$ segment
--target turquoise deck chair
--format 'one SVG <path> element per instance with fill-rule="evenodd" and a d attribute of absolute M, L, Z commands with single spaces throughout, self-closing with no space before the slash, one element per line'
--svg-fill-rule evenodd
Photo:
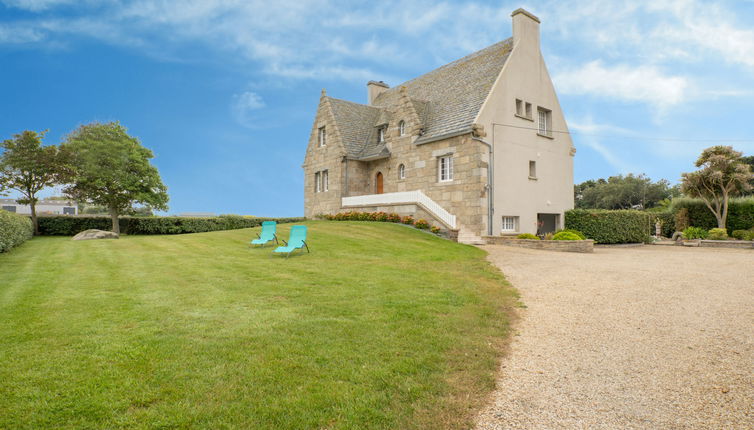
<path fill-rule="evenodd" d="M 288 242 L 283 239 L 285 246 L 280 246 L 273 251 L 276 253 L 286 253 L 286 259 L 295 249 L 302 249 L 306 247 L 307 252 L 310 252 L 308 245 L 306 242 L 307 234 L 307 227 L 303 225 L 293 225 L 291 228 Z"/>
<path fill-rule="evenodd" d="M 250 242 L 251 245 L 264 245 L 270 241 L 274 239 L 276 243 L 279 243 L 276 234 L 276 221 L 264 221 L 262 224 L 262 228 L 261 233 L 257 235 L 259 237 Z"/>

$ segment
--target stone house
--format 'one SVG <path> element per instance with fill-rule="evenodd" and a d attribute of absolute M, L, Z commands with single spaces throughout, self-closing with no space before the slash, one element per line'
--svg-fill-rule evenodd
<path fill-rule="evenodd" d="M 467 56 L 393 88 L 382 82 L 370 81 L 367 85 L 368 103 L 361 104 L 329 97 L 323 89 L 312 129 L 303 166 L 305 177 L 305 216 L 310 217 L 350 210 L 395 212 L 424 219 L 441 228 L 457 232 L 459 241 L 473 243 L 488 235 L 550 232 L 562 227 L 564 211 L 573 208 L 573 157 L 575 153 L 565 120 L 540 50 L 539 19 L 522 8 L 512 12 L 512 37 Z"/>

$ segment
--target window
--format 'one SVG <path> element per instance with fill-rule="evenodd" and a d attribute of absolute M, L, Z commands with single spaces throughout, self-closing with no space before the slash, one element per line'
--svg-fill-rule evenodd
<path fill-rule="evenodd" d="M 16 211 L 16 206 L 2 206 L 2 210 L 15 213 Z"/>
<path fill-rule="evenodd" d="M 318 129 L 318 147 L 322 147 L 326 145 L 326 128 L 323 126 Z"/>
<path fill-rule="evenodd" d="M 329 190 L 329 170 L 322 170 L 324 171 L 319 171 L 315 173 L 314 186 L 315 193 L 324 192 Z"/>
<path fill-rule="evenodd" d="M 538 134 L 551 137 L 552 135 L 551 115 L 551 111 L 543 108 L 538 108 Z"/>
<path fill-rule="evenodd" d="M 525 117 L 531 119 L 532 119 L 532 104 L 527 102 L 526 104 L 525 102 Z"/>
<path fill-rule="evenodd" d="M 442 182 L 453 181 L 453 160 L 452 155 L 448 155 L 438 158 L 438 165 L 439 181 Z"/>
<path fill-rule="evenodd" d="M 400 164 L 398 170 L 399 179 L 405 179 L 405 166 L 404 164 Z"/>
<path fill-rule="evenodd" d="M 384 143 L 385 141 L 385 127 L 379 127 L 378 130 L 378 142 L 380 143 Z"/>
<path fill-rule="evenodd" d="M 404 136 L 405 134 L 405 121 L 401 120 L 399 123 L 399 134 L 400 136 Z"/>
<path fill-rule="evenodd" d="M 536 161 L 529 161 L 529 178 L 532 179 L 536 179 L 537 175 L 536 174 Z"/>
<path fill-rule="evenodd" d="M 75 215 L 75 208 L 73 207 L 64 207 L 63 210 L 63 214 L 66 215 Z"/>
<path fill-rule="evenodd" d="M 323 172 L 322 170 L 322 178 L 323 186 L 322 188 L 325 192 L 329 190 L 329 177 L 328 170 L 324 170 Z"/>
<path fill-rule="evenodd" d="M 518 217 L 512 216 L 503 216 L 502 219 L 502 226 L 501 230 L 505 232 L 513 232 L 517 231 Z"/>
<path fill-rule="evenodd" d="M 321 176 L 320 172 L 316 172 L 315 175 L 315 181 L 314 179 L 315 185 L 315 193 L 317 193 L 321 191 Z"/>
<path fill-rule="evenodd" d="M 516 111 L 516 115 L 522 116 L 524 115 L 523 106 L 523 101 L 519 99 L 516 99 L 515 102 Z"/>

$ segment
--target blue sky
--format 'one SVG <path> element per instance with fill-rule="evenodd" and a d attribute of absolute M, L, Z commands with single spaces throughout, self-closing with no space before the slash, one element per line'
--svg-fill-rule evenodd
<path fill-rule="evenodd" d="M 368 79 L 397 84 L 510 36 L 510 12 L 521 6 L 541 17 L 542 48 L 578 151 L 575 160 L 576 181 L 631 172 L 677 181 L 681 172 L 693 170 L 693 162 L 703 147 L 726 143 L 750 155 L 754 153 L 754 0 L 724 1 L 689 0 L 592 2 L 574 1 L 374 1 L 282 0 L 271 2 L 248 0 L 125 1 L 107 0 L 0 0 L 0 140 L 26 129 L 49 130 L 46 143 L 58 143 L 78 125 L 92 121 L 119 120 L 157 154 L 154 160 L 171 194 L 170 213 L 198 211 L 276 216 L 303 214 L 303 176 L 301 166 L 321 88 L 332 96 L 364 103 Z"/>

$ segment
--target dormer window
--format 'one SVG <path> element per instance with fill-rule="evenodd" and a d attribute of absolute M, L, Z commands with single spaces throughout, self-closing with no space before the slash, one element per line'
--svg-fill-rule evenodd
<path fill-rule="evenodd" d="M 323 148 L 326 144 L 326 130 L 325 126 L 318 128 L 318 146 Z"/>
<path fill-rule="evenodd" d="M 384 143 L 385 141 L 385 127 L 379 127 L 378 130 L 378 143 Z"/>
<path fill-rule="evenodd" d="M 405 121 L 401 120 L 399 123 L 399 136 L 404 136 L 405 134 Z"/>

